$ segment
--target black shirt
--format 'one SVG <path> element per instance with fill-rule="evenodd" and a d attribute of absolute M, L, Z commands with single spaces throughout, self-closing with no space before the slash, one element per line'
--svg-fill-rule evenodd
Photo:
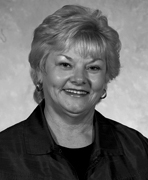
<path fill-rule="evenodd" d="M 89 166 L 89 162 L 92 150 L 93 144 L 91 144 L 85 147 L 79 148 L 69 148 L 61 146 L 59 146 L 61 149 L 64 156 L 70 164 L 71 166 L 72 164 L 72 169 L 73 167 L 80 180 L 84 180 L 85 175 L 88 167 Z"/>

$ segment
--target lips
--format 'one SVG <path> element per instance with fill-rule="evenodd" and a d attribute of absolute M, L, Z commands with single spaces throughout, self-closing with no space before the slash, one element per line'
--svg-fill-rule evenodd
<path fill-rule="evenodd" d="M 67 94 L 79 96 L 84 96 L 88 94 L 89 92 L 84 90 L 70 89 L 65 89 L 65 91 Z"/>

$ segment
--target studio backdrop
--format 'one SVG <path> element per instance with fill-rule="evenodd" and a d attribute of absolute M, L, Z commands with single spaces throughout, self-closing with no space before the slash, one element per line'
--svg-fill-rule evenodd
<path fill-rule="evenodd" d="M 118 31 L 122 43 L 121 58 L 121 71 L 119 77 L 118 77 L 108 85 L 107 98 L 97 105 L 96 109 L 97 109 L 104 115 L 128 126 L 136 129 L 147 137 L 148 137 L 148 0 L 0 0 L 0 131 L 1 131 L 14 124 L 26 119 L 37 105 L 33 99 L 34 86 L 29 75 L 29 69 L 28 56 L 33 35 L 33 31 L 42 21 L 46 16 L 52 13 L 64 5 L 69 4 L 78 4 L 102 10 L 103 14 L 107 16 L 109 21 L 109 24 Z"/>

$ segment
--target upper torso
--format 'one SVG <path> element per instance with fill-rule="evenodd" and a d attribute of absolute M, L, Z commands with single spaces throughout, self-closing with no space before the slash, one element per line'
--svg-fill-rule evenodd
<path fill-rule="evenodd" d="M 58 145 L 53 140 L 47 127 L 41 107 L 38 107 L 28 119 L 0 133 L 0 180 L 74 180 L 78 180 L 78 176 L 75 169 L 64 155 Z M 105 118 L 97 112 L 95 112 L 94 121 L 95 137 L 89 164 L 85 174 L 85 180 L 148 180 L 148 140 L 139 133 L 118 123 Z M 81 159 L 75 155 L 75 158 L 79 158 L 82 162 L 85 156 L 84 155 Z"/>

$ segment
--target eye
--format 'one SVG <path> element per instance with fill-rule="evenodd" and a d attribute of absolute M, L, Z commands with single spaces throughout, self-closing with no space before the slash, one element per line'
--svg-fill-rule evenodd
<path fill-rule="evenodd" d="M 61 62 L 60 64 L 59 62 L 59 66 L 63 68 L 64 69 L 70 69 L 72 67 L 71 64 L 65 62 Z"/>
<path fill-rule="evenodd" d="M 100 71 L 102 69 L 98 66 L 90 66 L 86 68 L 88 69 L 87 70 L 94 73 Z"/>

